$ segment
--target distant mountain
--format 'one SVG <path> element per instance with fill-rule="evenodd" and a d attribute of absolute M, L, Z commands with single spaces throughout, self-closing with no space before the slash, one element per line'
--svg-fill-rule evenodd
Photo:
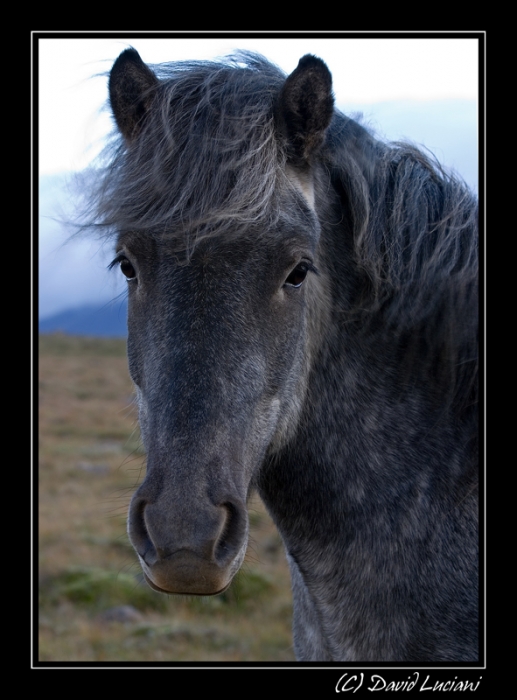
<path fill-rule="evenodd" d="M 47 333 L 60 331 L 72 335 L 81 335 L 99 337 L 127 337 L 127 331 L 126 321 L 127 315 L 127 300 L 120 300 L 115 304 L 104 304 L 100 306 L 89 305 L 63 311 L 39 321 L 39 333 Z"/>

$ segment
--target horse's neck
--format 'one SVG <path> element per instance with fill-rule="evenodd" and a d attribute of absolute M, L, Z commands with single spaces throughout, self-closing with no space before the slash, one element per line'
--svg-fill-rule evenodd
<path fill-rule="evenodd" d="M 457 445 L 447 421 L 437 426 L 437 415 L 415 390 L 394 394 L 380 367 L 352 348 L 348 348 L 347 363 L 339 363 L 331 346 L 323 354 L 323 364 L 312 378 L 306 409 L 293 442 L 265 465 L 260 481 L 260 491 L 284 540 L 291 569 L 295 610 L 295 644 L 299 657 L 323 660 L 361 660 L 377 658 L 404 659 L 406 639 L 399 629 L 407 629 L 409 635 L 420 624 L 418 614 L 412 618 L 401 603 L 400 591 L 425 569 L 426 587 L 439 587 L 451 557 L 456 561 L 469 556 L 466 533 L 476 526 L 476 492 L 462 487 L 465 455 Z M 460 503 L 465 512 L 453 533 L 447 529 L 446 512 L 458 512 Z M 443 548 L 448 554 L 430 564 L 426 554 L 428 546 L 432 551 Z M 439 618 L 440 612 L 425 601 L 425 591 L 415 607 L 429 605 L 429 614 Z M 353 640 L 347 638 L 347 630 L 357 630 Z M 463 583 L 460 578 L 454 585 L 461 592 Z M 335 364 L 333 368 L 334 380 L 325 373 Z M 340 391 L 334 390 L 339 376 Z"/>
<path fill-rule="evenodd" d="M 285 448 L 265 465 L 259 478 L 260 490 L 280 529 L 295 549 L 297 544 L 320 541 L 328 553 L 329 527 L 334 533 L 338 543 L 385 536 L 388 542 L 405 527 L 409 511 L 416 522 L 421 517 L 422 533 L 429 525 L 428 503 L 434 499 L 452 508 L 469 488 L 468 482 L 474 470 L 467 467 L 476 457 L 468 454 L 469 427 L 452 421 L 449 415 L 425 396 L 425 382 L 400 387 L 389 349 L 376 348 L 379 360 L 375 358 L 375 338 L 356 340 L 343 334 L 336 334 L 321 351 L 317 367 L 311 375 L 306 403 L 296 434 Z M 465 440 L 457 440 L 462 433 Z"/>

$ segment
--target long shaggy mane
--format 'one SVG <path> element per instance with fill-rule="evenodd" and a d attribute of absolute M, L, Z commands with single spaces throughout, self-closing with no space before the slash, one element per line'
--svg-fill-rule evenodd
<path fill-rule="evenodd" d="M 396 330 L 405 356 L 404 361 L 410 375 L 412 362 L 428 363 L 428 370 L 434 373 L 440 397 L 448 394 L 472 406 L 477 400 L 478 352 L 478 204 L 475 196 L 461 179 L 443 169 L 433 156 L 409 143 L 381 143 L 357 123 L 337 113 L 327 141 L 327 157 L 335 189 L 341 193 L 343 203 L 351 212 L 356 263 L 363 270 L 368 281 L 367 290 L 360 300 L 359 310 L 375 321 L 381 318 L 384 326 Z"/>

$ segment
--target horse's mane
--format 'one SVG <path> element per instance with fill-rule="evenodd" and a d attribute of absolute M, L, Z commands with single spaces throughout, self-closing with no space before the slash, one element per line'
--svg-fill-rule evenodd
<path fill-rule="evenodd" d="M 477 387 L 478 271 L 478 208 L 476 198 L 461 179 L 443 169 L 433 156 L 408 143 L 383 144 L 357 123 L 337 113 L 329 134 L 327 153 L 335 186 L 351 211 L 356 262 L 365 273 L 369 289 L 360 301 L 360 309 L 366 312 L 363 318 L 382 316 L 383 323 L 395 330 L 405 347 L 405 361 L 409 367 L 412 357 L 433 364 L 439 387 L 449 383 L 448 390 L 463 401 L 472 402 Z"/>

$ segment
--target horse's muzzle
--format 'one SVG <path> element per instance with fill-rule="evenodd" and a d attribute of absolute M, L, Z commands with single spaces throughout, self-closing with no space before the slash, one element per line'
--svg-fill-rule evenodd
<path fill-rule="evenodd" d="M 154 502 L 147 499 L 139 488 L 131 503 L 128 521 L 129 537 L 138 555 L 147 582 L 154 589 L 163 593 L 195 595 L 215 595 L 225 590 L 242 563 L 246 549 L 248 534 L 248 520 L 246 506 L 236 499 L 223 499 L 217 506 L 210 503 L 198 504 L 170 503 L 163 497 Z"/>

